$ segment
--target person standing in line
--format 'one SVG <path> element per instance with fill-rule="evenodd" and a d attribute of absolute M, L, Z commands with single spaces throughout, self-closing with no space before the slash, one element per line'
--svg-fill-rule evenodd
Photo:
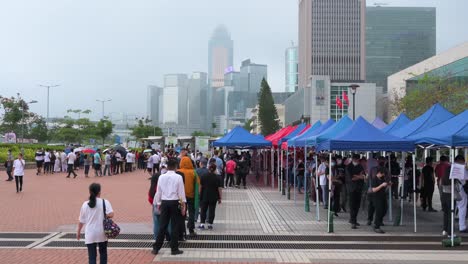
<path fill-rule="evenodd" d="M 66 155 L 65 151 L 62 151 L 60 155 L 61 167 L 61 171 L 63 172 L 67 172 L 67 153 Z"/>
<path fill-rule="evenodd" d="M 100 149 L 97 149 L 96 153 L 94 153 L 93 164 L 94 162 L 95 177 L 101 176 L 102 178 L 102 167 L 101 163 L 102 161 L 101 156 Z"/>
<path fill-rule="evenodd" d="M 396 156 L 392 154 L 390 157 L 391 175 L 391 189 L 392 195 L 394 199 L 398 199 L 398 181 L 401 170 L 400 166 L 396 159 Z M 388 163 L 387 166 L 388 168 Z"/>
<path fill-rule="evenodd" d="M 185 207 L 186 201 L 183 178 L 175 172 L 177 165 L 177 159 L 169 159 L 167 164 L 168 172 L 160 176 L 158 180 L 157 189 L 154 200 L 154 204 L 160 212 L 158 237 L 153 245 L 152 254 L 157 255 L 163 244 L 166 235 L 170 220 L 174 227 L 179 226 L 180 215 L 185 217 Z M 178 255 L 183 253 L 183 251 L 179 250 L 179 242 L 177 238 L 179 235 L 179 228 L 173 228 L 171 236 L 170 246 L 171 248 L 171 255 Z"/>
<path fill-rule="evenodd" d="M 43 149 L 38 149 L 38 150 L 35 154 L 36 165 L 37 167 L 37 171 L 36 175 L 40 175 L 41 172 L 43 167 L 44 161 L 44 154 L 45 156 Z"/>
<path fill-rule="evenodd" d="M 359 164 L 360 157 L 358 154 L 354 154 L 352 158 L 352 162 L 347 166 L 346 177 L 346 185 L 348 189 L 349 199 L 350 214 L 350 218 L 349 222 L 352 229 L 356 229 L 360 225 L 357 221 L 357 216 L 360 208 L 361 200 L 363 189 L 365 176 L 364 175 L 364 168 Z"/>
<path fill-rule="evenodd" d="M 54 166 L 54 172 L 59 173 L 61 170 L 60 151 L 56 151 L 54 154 L 55 159 Z"/>
<path fill-rule="evenodd" d="M 440 200 L 442 197 L 442 189 L 441 180 L 444 176 L 447 169 L 450 165 L 449 158 L 446 156 L 441 156 L 439 162 L 435 168 L 435 173 L 437 180 L 437 184 L 439 192 Z"/>
<path fill-rule="evenodd" d="M 120 173 L 118 172 L 123 173 L 122 167 L 123 163 L 122 156 L 120 152 L 116 151 L 115 150 L 115 155 L 114 153 L 116 160 L 116 165 L 114 174 L 118 174 Z"/>
<path fill-rule="evenodd" d="M 195 230 L 194 232 L 195 226 L 195 192 L 199 192 L 199 190 L 195 188 L 196 184 L 200 184 L 200 180 L 199 177 L 196 177 L 194 168 L 191 159 L 187 156 L 183 156 L 181 159 L 179 172 L 183 173 L 185 181 L 184 180 L 185 192 L 185 196 L 187 201 L 188 213 L 188 220 L 187 227 L 189 231 L 189 235 L 192 237 L 196 235 Z"/>
<path fill-rule="evenodd" d="M 90 168 L 92 162 L 92 158 L 87 154 L 85 154 L 83 158 L 84 158 L 84 171 L 85 177 L 88 177 Z"/>
<path fill-rule="evenodd" d="M 23 184 L 24 171 L 25 167 L 25 162 L 23 159 L 23 154 L 20 153 L 18 156 L 18 160 L 17 158 L 13 163 L 13 169 L 15 178 L 16 186 L 17 193 L 22 192 Z"/>
<path fill-rule="evenodd" d="M 371 179 L 371 186 L 372 194 L 371 199 L 373 200 L 373 204 L 375 208 L 375 212 L 374 231 L 377 233 L 382 234 L 386 233 L 379 228 L 382 226 L 384 216 L 385 216 L 387 207 L 386 202 L 386 190 L 388 183 L 385 177 L 386 171 L 383 167 L 379 167 L 376 173 L 376 177 Z"/>
<path fill-rule="evenodd" d="M 97 183 L 92 183 L 89 187 L 89 192 L 90 196 L 88 201 L 85 201 L 81 207 L 79 218 L 79 221 L 77 233 L 77 240 L 81 240 L 81 231 L 84 225 L 85 227 L 85 241 L 88 251 L 88 259 L 90 264 L 97 264 L 97 248 L 99 245 L 100 264 L 107 264 L 108 255 L 107 254 L 107 250 L 108 240 L 104 232 L 104 224 L 103 226 L 104 217 L 109 218 L 114 218 L 114 212 L 111 203 L 107 200 L 101 199 L 101 185 Z"/>
<path fill-rule="evenodd" d="M 321 157 L 321 163 L 319 166 L 318 172 L 319 180 L 319 184 L 321 189 L 323 205 L 324 205 L 324 209 L 328 209 L 328 182 L 327 175 L 326 173 L 329 168 L 329 165 L 326 157 Z"/>
<path fill-rule="evenodd" d="M 297 183 L 298 193 L 301 194 L 303 194 L 302 193 L 301 189 L 303 188 L 305 172 L 305 166 L 302 159 L 300 158 L 298 159 L 297 170 Z"/>
<path fill-rule="evenodd" d="M 108 176 L 111 176 L 111 155 L 108 151 L 105 155 L 105 166 L 103 174 L 105 177 L 107 173 Z"/>
<path fill-rule="evenodd" d="M 422 173 L 421 196 L 421 206 L 423 210 L 424 211 L 428 210 L 428 212 L 438 212 L 432 208 L 432 200 L 435 187 L 435 180 L 433 162 L 433 158 L 431 157 L 427 157 L 426 160 L 426 165 L 422 168 Z"/>
<path fill-rule="evenodd" d="M 250 170 L 248 160 L 247 162 L 245 155 L 247 154 L 242 154 L 237 166 L 237 178 L 236 187 L 239 188 L 242 181 L 243 187 L 245 190 L 246 188 L 246 178 Z"/>
<path fill-rule="evenodd" d="M 149 178 L 150 180 L 153 174 L 153 169 L 154 165 L 153 160 L 153 155 L 148 154 L 149 156 L 147 160 L 147 171 L 150 177 Z"/>
<path fill-rule="evenodd" d="M 12 149 L 8 149 L 7 155 L 7 159 L 5 163 L 6 173 L 7 173 L 8 179 L 5 181 L 12 181 L 14 179 L 12 175 L 13 169 L 13 156 L 11 150 Z"/>
<path fill-rule="evenodd" d="M 70 174 L 73 174 L 75 179 L 77 176 L 77 175 L 74 170 L 75 162 L 77 158 L 75 154 L 72 148 L 72 151 L 67 155 L 67 159 L 68 169 L 67 167 L 68 172 L 68 176 L 65 178 L 70 178 Z"/>
<path fill-rule="evenodd" d="M 346 167 L 343 163 L 343 160 L 341 156 L 337 156 L 336 159 L 336 163 L 335 170 L 337 182 L 335 183 L 339 184 L 338 190 L 335 189 L 338 194 L 339 199 L 338 200 L 335 196 L 334 201 L 334 205 L 335 213 L 339 213 L 342 209 L 345 213 L 346 212 L 343 200 L 347 200 L 342 197 L 342 195 L 346 195 L 346 191 L 342 191 L 346 189 L 344 184 L 345 182 Z"/>
<path fill-rule="evenodd" d="M 384 166 L 386 162 L 386 158 L 382 156 L 379 156 L 377 162 L 377 166 L 370 169 L 368 178 L 367 179 L 368 191 L 367 195 L 368 199 L 368 208 L 367 206 L 368 211 L 367 226 L 371 226 L 374 219 L 374 215 L 376 211 L 376 209 L 375 200 L 373 199 L 374 193 L 372 188 L 376 186 L 373 186 L 374 180 L 376 179 L 378 171 L 380 170 L 384 171 L 384 177 L 386 180 L 388 185 L 389 185 L 391 181 L 391 176 L 389 175 L 388 168 Z M 387 203 L 385 200 L 385 213 L 387 210 Z M 381 222 L 380 225 L 383 225 L 383 222 Z"/>
<path fill-rule="evenodd" d="M 44 174 L 46 174 L 50 173 L 50 164 L 51 162 L 50 157 L 50 153 L 49 149 L 46 149 L 44 156 Z"/>
<path fill-rule="evenodd" d="M 205 229 L 205 222 L 207 218 L 207 211 L 208 213 L 208 229 L 211 230 L 213 229 L 213 224 L 215 216 L 216 204 L 221 204 L 222 196 L 222 184 L 219 179 L 215 173 L 216 169 L 216 164 L 210 164 L 209 171 L 208 173 L 203 175 L 200 180 L 202 185 L 200 198 L 201 204 L 201 219 L 199 229 Z M 205 165 L 200 166 L 206 166 Z"/>
<path fill-rule="evenodd" d="M 159 172 L 161 160 L 161 157 L 158 151 L 156 151 L 152 157 L 153 165 L 153 174 Z"/>
<path fill-rule="evenodd" d="M 234 183 L 234 176 L 237 166 L 237 165 L 233 158 L 231 157 L 232 158 L 228 158 L 228 160 L 226 163 L 226 183 L 225 181 L 224 186 L 225 188 L 229 187 L 232 187 Z"/>
<path fill-rule="evenodd" d="M 224 168 L 224 164 L 222 159 L 220 158 L 219 157 L 219 151 L 215 149 L 213 159 L 214 159 L 217 167 L 217 174 L 221 176 L 223 183 L 225 179 L 225 176 L 223 172 Z"/>
<path fill-rule="evenodd" d="M 344 180 L 344 175 L 338 174 L 338 170 L 337 165 L 336 158 L 334 157 L 331 164 L 330 163 L 330 168 L 332 172 L 332 177 L 328 179 L 332 181 L 333 185 L 332 186 L 332 204 L 330 205 L 332 210 L 333 211 L 335 216 L 338 216 L 338 212 L 340 212 L 341 208 L 340 203 L 341 199 L 340 194 L 341 196 L 341 190 Z"/>
<path fill-rule="evenodd" d="M 442 191 L 442 198 L 441 196 L 442 204 L 442 210 L 444 214 L 443 223 L 443 230 L 442 235 L 444 236 L 446 235 L 451 236 L 451 227 L 452 223 L 451 214 L 451 206 L 452 200 L 451 181 L 450 176 L 451 170 L 451 166 L 447 166 L 444 176 L 440 180 Z M 459 213 L 459 223 L 462 222 L 462 226 L 460 226 L 460 230 L 466 230 L 465 222 L 466 212 L 466 202 L 465 205 Z M 465 165 L 465 158 L 461 155 L 457 155 L 454 160 L 456 164 Z M 458 180 L 455 180 L 457 185 Z M 460 220 L 463 219 L 463 222 Z M 462 195 L 460 191 L 461 196 Z"/>

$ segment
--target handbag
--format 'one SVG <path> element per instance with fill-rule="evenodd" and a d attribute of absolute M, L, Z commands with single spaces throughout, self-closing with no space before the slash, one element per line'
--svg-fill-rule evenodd
<path fill-rule="evenodd" d="M 106 216 L 106 208 L 105 201 L 103 198 L 103 208 L 104 218 L 103 222 L 104 228 L 104 232 L 107 238 L 111 239 L 116 238 L 119 234 L 121 229 L 120 228 L 114 221 Z"/>

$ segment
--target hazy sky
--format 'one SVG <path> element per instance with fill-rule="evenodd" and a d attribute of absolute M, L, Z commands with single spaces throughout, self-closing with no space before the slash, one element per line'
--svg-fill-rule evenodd
<path fill-rule="evenodd" d="M 92 109 L 94 119 L 101 116 L 101 105 L 95 100 L 111 98 L 112 102 L 106 104 L 106 112 L 125 112 L 142 116 L 146 115 L 146 87 L 151 84 L 162 85 L 162 75 L 166 73 L 189 73 L 193 71 L 207 71 L 207 42 L 217 24 L 225 24 L 231 32 L 234 43 L 234 60 L 236 70 L 243 59 L 251 58 L 254 62 L 268 64 L 269 83 L 274 91 L 284 91 L 284 51 L 297 37 L 297 0 L 237 0 L 233 1 L 211 0 L 18 0 L 12 1 L 0 0 L 0 95 L 13 96 L 19 91 L 26 100 L 39 100 L 31 109 L 46 116 L 46 90 L 37 84 L 60 84 L 61 87 L 51 89 L 51 116 L 63 116 L 69 108 Z M 368 5 L 378 2 L 385 2 L 395 6 L 437 6 L 437 52 L 443 51 L 468 39 L 468 31 L 466 27 L 466 12 L 468 8 L 468 0 L 368 0 Z"/>

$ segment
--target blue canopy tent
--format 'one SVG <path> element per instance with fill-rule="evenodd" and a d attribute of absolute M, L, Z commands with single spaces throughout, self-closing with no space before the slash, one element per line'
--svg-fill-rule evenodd
<path fill-rule="evenodd" d="M 223 137 L 213 142 L 213 146 L 216 147 L 240 148 L 252 148 L 271 147 L 271 142 L 264 139 L 259 136 L 250 133 L 242 127 L 237 126 L 228 133 Z"/>
<path fill-rule="evenodd" d="M 387 125 L 383 120 L 378 117 L 376 117 L 374 121 L 372 123 L 373 126 L 379 129 L 382 129 L 386 127 Z"/>
<path fill-rule="evenodd" d="M 347 129 L 353 124 L 353 121 L 346 115 L 343 117 L 337 122 L 331 126 L 326 130 L 317 135 L 306 138 L 306 145 L 309 146 L 313 146 L 317 147 L 323 142 L 333 138 L 338 135 L 340 134 Z"/>
<path fill-rule="evenodd" d="M 301 132 L 298 133 L 288 138 L 287 139 L 286 141 L 288 146 L 294 146 L 296 139 L 297 139 L 301 136 L 307 133 L 310 133 L 322 126 L 322 125 L 321 121 L 317 121 L 315 124 L 310 127 L 305 131 L 301 134 L 300 134 Z"/>
<path fill-rule="evenodd" d="M 335 122 L 333 119 L 329 119 L 326 123 L 315 129 L 312 127 L 304 133 L 296 137 L 289 140 L 288 141 L 288 145 L 295 147 L 304 147 L 306 144 L 306 139 L 308 138 L 319 134 L 326 130 L 335 124 Z"/>
<path fill-rule="evenodd" d="M 391 133 L 396 130 L 406 125 L 412 121 L 403 113 L 401 113 L 395 120 L 382 129 L 383 132 L 387 133 Z"/>
<path fill-rule="evenodd" d="M 317 151 L 325 150 L 348 151 L 410 151 L 414 150 L 414 141 L 407 139 L 402 139 L 385 133 L 368 122 L 363 117 L 359 117 L 351 126 L 340 134 L 323 142 L 317 147 Z"/>
<path fill-rule="evenodd" d="M 453 117 L 454 115 L 438 103 L 434 105 L 422 115 L 401 128 L 389 133 L 395 136 L 402 138 L 410 137 L 410 136 L 418 133 L 428 129 L 445 121 Z"/>
<path fill-rule="evenodd" d="M 417 144 L 431 144 L 441 146 L 450 146 L 455 147 L 468 146 L 468 110 L 465 111 L 454 117 L 431 128 L 420 133 L 410 136 L 409 139 L 415 140 Z M 462 135 L 465 134 L 465 137 Z"/>

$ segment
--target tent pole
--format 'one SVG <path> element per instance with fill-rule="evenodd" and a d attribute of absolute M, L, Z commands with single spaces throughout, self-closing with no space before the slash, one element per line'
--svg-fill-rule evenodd
<path fill-rule="evenodd" d="M 416 209 L 416 196 L 417 198 L 416 191 L 416 158 L 417 150 L 416 148 L 414 154 L 412 158 L 413 172 L 413 206 L 414 224 L 414 231 L 416 234 L 417 230 L 417 226 Z"/>
<path fill-rule="evenodd" d="M 286 181 L 287 195 L 287 199 L 290 200 L 290 190 L 289 169 L 289 147 L 287 147 L 286 152 Z"/>
<path fill-rule="evenodd" d="M 332 187 L 333 183 L 332 180 L 333 176 L 332 163 L 332 153 L 330 150 L 329 155 L 329 177 L 328 182 L 329 180 L 328 197 L 328 208 L 327 212 L 328 214 L 327 220 L 328 224 L 328 233 L 332 232 L 331 227 L 331 219 L 330 215 L 331 207 L 331 201 Z"/>
<path fill-rule="evenodd" d="M 280 163 L 281 159 L 280 156 L 280 152 L 281 151 L 277 150 L 277 173 L 278 187 L 278 191 L 281 191 L 280 176 Z"/>
<path fill-rule="evenodd" d="M 270 170 L 272 175 L 271 176 L 271 181 L 272 179 L 271 185 L 272 183 L 272 189 L 274 189 L 274 181 L 275 183 L 274 174 L 274 149 L 272 146 L 271 151 L 271 168 Z"/>
<path fill-rule="evenodd" d="M 304 187 L 304 200 L 305 212 L 309 212 L 310 210 L 309 203 L 308 199 L 309 199 L 308 195 L 307 182 L 307 146 L 306 144 L 304 151 L 304 177 L 303 181 Z"/>
<path fill-rule="evenodd" d="M 319 221 L 320 221 L 320 210 L 319 206 L 320 201 L 319 194 L 319 187 L 318 168 L 318 154 L 319 153 L 315 152 L 315 178 L 316 204 L 316 220 Z"/>
<path fill-rule="evenodd" d="M 284 164 L 283 159 L 284 157 L 282 149 L 281 150 L 280 145 L 278 145 L 278 149 L 280 153 L 280 170 L 279 168 L 280 174 L 279 173 L 280 177 L 280 188 L 279 188 L 281 193 L 283 193 L 283 187 L 284 189 L 283 182 L 283 168 Z"/>
<path fill-rule="evenodd" d="M 454 247 L 454 206 L 454 182 L 455 184 L 454 179 L 453 177 L 451 180 L 451 246 Z M 451 148 L 450 152 L 451 158 L 451 163 L 454 164 L 455 156 L 455 148 Z"/>
<path fill-rule="evenodd" d="M 267 171 L 266 167 L 267 169 L 266 153 L 265 149 L 262 149 L 262 158 L 263 172 L 264 186 L 267 186 L 268 176 L 266 172 Z"/>
<path fill-rule="evenodd" d="M 399 225 L 403 225 L 403 221 L 404 203 L 404 198 L 403 200 L 404 195 L 405 185 L 404 186 L 405 178 L 405 173 L 406 175 L 405 166 L 405 161 L 406 153 L 402 152 L 402 158 L 401 156 L 402 164 L 402 172 L 401 183 L 400 202 L 400 221 Z"/>
<path fill-rule="evenodd" d="M 294 159 L 293 174 L 294 180 L 293 178 L 294 186 L 294 204 L 296 204 L 296 181 L 297 175 L 296 170 L 297 172 L 296 157 L 296 146 L 294 146 Z"/>
<path fill-rule="evenodd" d="M 388 210 L 389 214 L 389 221 L 391 222 L 393 218 L 392 211 L 393 211 L 392 208 L 392 190 L 393 186 L 392 185 L 388 193 L 388 202 L 389 206 Z M 389 152 L 388 161 L 388 169 L 392 180 L 393 176 L 391 172 L 391 152 Z"/>

